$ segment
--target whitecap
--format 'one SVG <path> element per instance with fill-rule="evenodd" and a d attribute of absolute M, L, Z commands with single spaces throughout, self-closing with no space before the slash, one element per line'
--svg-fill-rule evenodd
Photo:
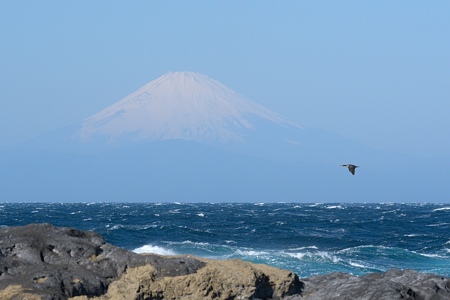
<path fill-rule="evenodd" d="M 345 248 L 341 250 L 337 251 L 337 253 L 342 254 L 351 254 L 358 253 L 365 250 L 366 249 L 377 251 L 382 251 L 384 250 L 395 249 L 393 248 L 380 245 L 361 245 L 359 246 L 352 247 L 348 248 Z"/>
<path fill-rule="evenodd" d="M 189 240 L 186 240 L 184 241 L 176 243 L 178 242 L 172 242 L 172 244 L 189 244 L 194 245 L 205 246 L 209 246 L 210 244 L 206 242 L 193 242 Z"/>
<path fill-rule="evenodd" d="M 333 262 L 333 263 L 337 263 L 341 262 L 341 259 L 336 256 L 329 253 L 329 252 L 323 251 L 316 252 L 318 253 L 316 254 L 320 256 L 319 257 L 326 261 L 329 260 Z"/>
<path fill-rule="evenodd" d="M 159 246 L 149 245 L 144 245 L 144 246 L 137 248 L 131 251 L 133 252 L 141 254 L 148 253 L 163 255 L 175 255 L 177 254 L 173 251 L 169 249 L 164 248 Z"/>
<path fill-rule="evenodd" d="M 300 251 L 308 249 L 312 249 L 317 250 L 318 248 L 319 247 L 312 245 L 314 246 L 308 246 L 296 248 L 288 249 L 290 251 Z"/>
<path fill-rule="evenodd" d="M 111 228 L 110 225 L 108 225 L 106 226 L 111 229 L 108 230 L 118 230 L 124 228 L 124 226 L 120 224 L 116 225 L 113 226 Z"/>
<path fill-rule="evenodd" d="M 413 253 L 417 255 L 429 258 L 444 259 L 445 259 L 447 258 L 440 255 L 436 254 L 420 253 L 419 253 L 415 251 L 410 251 Z"/>
<path fill-rule="evenodd" d="M 425 225 L 428 227 L 438 227 L 444 225 L 448 225 L 449 223 L 442 222 L 444 223 L 431 224 Z"/>
<path fill-rule="evenodd" d="M 300 260 L 304 260 L 307 259 L 313 261 L 323 261 L 321 262 L 327 261 L 331 262 L 335 264 L 339 263 L 343 260 L 342 259 L 326 251 L 317 251 L 313 252 L 308 251 L 304 252 L 290 253 L 285 253 L 289 256 Z"/>
<path fill-rule="evenodd" d="M 398 209 L 394 209 L 396 210 L 393 210 L 382 212 L 384 214 L 393 213 L 394 214 L 398 213 L 396 212 L 400 210 Z"/>
<path fill-rule="evenodd" d="M 433 258 L 445 259 L 447 257 L 440 256 L 442 255 L 435 254 L 431 254 L 417 253 L 419 254 L 426 257 Z"/>
<path fill-rule="evenodd" d="M 347 262 L 352 266 L 354 267 L 366 269 L 366 268 L 370 268 L 369 267 L 359 263 L 352 261 Z"/>
<path fill-rule="evenodd" d="M 327 206 L 326 209 L 345 209 L 340 205 L 333 205 L 331 206 Z"/>
<path fill-rule="evenodd" d="M 250 256 L 254 257 L 265 256 L 269 255 L 269 252 L 263 251 L 249 250 L 245 250 L 237 249 L 235 252 L 236 255 L 245 256 Z"/>
<path fill-rule="evenodd" d="M 304 257 L 307 256 L 307 253 L 287 253 L 288 256 L 299 259 L 299 260 L 303 260 Z"/>
<path fill-rule="evenodd" d="M 428 235 L 425 234 L 406 234 L 403 236 L 408 237 L 423 237 Z"/>
<path fill-rule="evenodd" d="M 433 212 L 440 211 L 450 210 L 450 207 L 441 207 L 443 208 L 438 208 L 433 210 Z"/>

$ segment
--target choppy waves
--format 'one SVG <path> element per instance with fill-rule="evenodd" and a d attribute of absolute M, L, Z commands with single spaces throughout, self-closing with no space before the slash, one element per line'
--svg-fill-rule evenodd
<path fill-rule="evenodd" d="M 450 272 L 450 206 L 435 204 L 401 204 L 387 203 L 381 204 L 259 203 L 65 203 L 5 203 L 0 206 L 1 226 L 13 226 L 39 222 L 48 222 L 56 225 L 96 231 L 108 242 L 139 253 L 149 252 L 167 255 L 189 254 L 218 259 L 237 258 L 293 270 L 302 277 L 338 271 L 359 275 L 394 268 L 404 269 L 409 268 L 449 276 Z"/>

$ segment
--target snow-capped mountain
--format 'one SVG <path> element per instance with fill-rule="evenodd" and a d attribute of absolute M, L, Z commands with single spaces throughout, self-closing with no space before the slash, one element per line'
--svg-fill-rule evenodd
<path fill-rule="evenodd" d="M 223 143 L 244 141 L 256 134 L 260 134 L 269 127 L 292 130 L 301 130 L 301 126 L 293 123 L 277 114 L 228 88 L 219 82 L 199 73 L 185 72 L 170 72 L 157 79 L 150 82 L 120 101 L 84 120 L 78 134 L 82 140 L 102 139 L 111 144 L 119 144 L 135 142 L 176 139 L 210 143 Z"/>

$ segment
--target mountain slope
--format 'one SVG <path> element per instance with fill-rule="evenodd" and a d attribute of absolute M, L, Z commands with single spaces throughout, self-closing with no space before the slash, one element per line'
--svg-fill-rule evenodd
<path fill-rule="evenodd" d="M 198 142 L 217 143 L 237 142 L 243 141 L 254 132 L 261 130 L 256 124 L 268 123 L 278 127 L 301 129 L 300 126 L 288 121 L 279 115 L 248 99 L 238 94 L 220 83 L 201 74 L 188 72 L 176 72 L 170 73 L 150 82 L 130 95 L 83 121 L 79 134 L 80 138 L 84 140 L 102 138 L 109 143 L 114 144 L 172 139 L 194 140 Z"/>

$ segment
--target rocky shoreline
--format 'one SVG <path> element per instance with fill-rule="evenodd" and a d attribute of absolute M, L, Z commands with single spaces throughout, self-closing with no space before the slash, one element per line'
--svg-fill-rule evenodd
<path fill-rule="evenodd" d="M 94 299 L 107 300 L 205 299 L 307 299 L 450 299 L 450 278 L 422 273 L 412 270 L 392 270 L 382 273 L 374 273 L 359 277 L 342 273 L 334 273 L 301 279 L 293 272 L 264 265 L 250 263 L 240 260 L 211 260 L 186 255 L 180 256 L 140 255 L 109 244 L 97 233 L 62 227 L 56 227 L 49 224 L 32 224 L 24 226 L 0 228 L 0 299 L 59 300 L 67 299 L 80 300 Z"/>

